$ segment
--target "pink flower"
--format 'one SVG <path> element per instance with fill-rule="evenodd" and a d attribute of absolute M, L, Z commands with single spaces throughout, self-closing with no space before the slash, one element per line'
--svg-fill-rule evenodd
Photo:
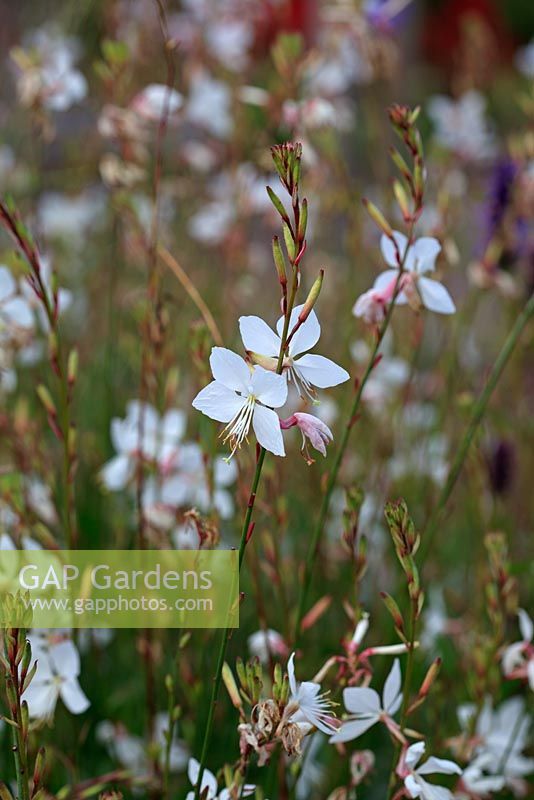
<path fill-rule="evenodd" d="M 331 431 L 326 424 L 313 415 L 302 412 L 296 412 L 292 416 L 285 420 L 280 420 L 280 425 L 282 429 L 287 429 L 296 426 L 299 428 L 302 434 L 302 451 L 305 455 L 306 460 L 311 464 L 313 461 L 307 452 L 306 442 L 307 437 L 313 447 L 326 457 L 326 446 L 333 441 L 333 436 Z"/>

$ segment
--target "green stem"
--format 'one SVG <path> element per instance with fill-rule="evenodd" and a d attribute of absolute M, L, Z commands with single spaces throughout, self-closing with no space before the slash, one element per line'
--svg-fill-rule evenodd
<path fill-rule="evenodd" d="M 330 505 L 332 493 L 336 485 L 339 472 L 360 405 L 364 389 L 374 368 L 379 349 L 391 320 L 397 296 L 399 292 L 401 277 L 404 271 L 404 265 L 409 247 L 413 230 L 413 225 L 408 238 L 408 244 L 402 258 L 393 295 L 384 320 L 378 331 L 373 349 L 363 376 L 359 383 L 341 439 L 328 478 L 319 513 L 318 519 L 312 534 L 305 562 L 304 575 L 300 587 L 294 635 L 295 648 L 298 644 L 301 631 L 301 626 L 319 544 L 325 525 Z"/>
<path fill-rule="evenodd" d="M 472 409 L 470 422 L 458 449 L 435 507 L 426 526 L 426 530 L 422 540 L 421 555 L 421 562 L 425 561 L 441 520 L 442 513 L 450 497 L 463 467 L 468 452 L 472 444 L 479 426 L 484 416 L 489 401 L 524 329 L 534 314 L 534 294 L 532 294 L 508 335 L 490 373 L 485 386 Z"/>

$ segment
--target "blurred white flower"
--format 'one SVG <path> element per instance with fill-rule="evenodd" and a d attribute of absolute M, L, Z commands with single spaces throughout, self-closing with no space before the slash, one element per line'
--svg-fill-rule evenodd
<path fill-rule="evenodd" d="M 519 609 L 518 612 L 520 630 L 522 637 L 521 641 L 515 642 L 505 648 L 502 655 L 502 667 L 503 673 L 507 678 L 514 679 L 522 679 L 527 680 L 531 689 L 534 690 L 534 647 L 532 643 L 534 628 L 532 620 L 524 609 Z"/>
<path fill-rule="evenodd" d="M 278 416 L 273 408 L 281 407 L 285 402 L 287 395 L 287 384 L 285 378 L 258 366 L 252 370 L 240 356 L 225 348 L 213 347 L 210 359 L 210 365 L 215 379 L 198 394 L 193 401 L 193 407 L 215 420 L 226 424 L 223 434 L 223 441 L 231 440 L 232 456 L 247 437 L 251 424 L 260 445 L 276 455 L 286 456 Z"/>
<path fill-rule="evenodd" d="M 465 93 L 457 100 L 445 96 L 439 95 L 432 97 L 427 104 L 427 110 L 435 127 L 435 138 L 445 148 L 453 151 L 466 160 L 481 160 L 492 157 L 496 150 L 493 133 L 488 126 L 485 116 L 486 100 L 478 91 L 472 90 Z"/>
<path fill-rule="evenodd" d="M 367 687 L 348 687 L 343 690 L 343 700 L 346 708 L 350 715 L 342 724 L 340 728 L 330 739 L 331 743 L 347 742 L 359 737 L 378 722 L 383 722 L 391 733 L 397 737 L 401 736 L 400 729 L 393 719 L 394 714 L 398 711 L 402 703 L 401 682 L 401 673 L 399 662 L 396 658 L 384 685 L 382 699 L 376 691 Z"/>
<path fill-rule="evenodd" d="M 66 639 L 45 649 L 41 646 L 32 647 L 33 655 L 38 662 L 37 671 L 29 686 L 24 693 L 23 698 L 27 701 L 30 717 L 49 720 L 53 718 L 54 713 L 57 702 L 60 698 L 69 711 L 73 714 L 82 714 L 89 708 L 90 703 L 79 684 L 78 678 L 80 674 L 80 660 L 78 652 L 72 640 Z M 30 634 L 29 638 L 33 646 L 34 640 Z"/>
<path fill-rule="evenodd" d="M 134 97 L 130 104 L 131 109 L 146 120 L 152 122 L 159 122 L 165 112 L 171 117 L 183 106 L 183 98 L 181 94 L 171 87 L 161 84 L 151 84 L 146 87 Z"/>
<path fill-rule="evenodd" d="M 233 127 L 233 122 L 231 114 L 231 99 L 229 87 L 224 83 L 214 79 L 204 70 L 197 70 L 192 77 L 189 89 L 189 95 L 185 113 L 187 119 L 218 138 L 225 139 L 231 134 Z"/>
<path fill-rule="evenodd" d="M 407 236 L 397 231 L 393 231 L 394 243 L 384 233 L 381 238 L 381 250 L 386 263 L 393 268 L 380 274 L 375 281 L 373 289 L 391 297 L 398 279 L 399 260 L 404 259 L 404 272 L 400 279 L 399 290 L 394 304 L 399 305 L 413 302 L 437 313 L 450 314 L 455 312 L 455 306 L 446 288 L 437 281 L 426 277 L 426 273 L 434 271 L 436 259 L 441 249 L 439 242 L 431 237 L 422 237 L 409 244 Z"/>
<path fill-rule="evenodd" d="M 267 629 L 263 630 L 259 630 L 249 636 L 247 640 L 249 650 L 252 656 L 257 657 L 264 664 L 268 664 L 272 656 L 287 656 L 287 646 L 281 634 L 273 629 Z"/>
<path fill-rule="evenodd" d="M 227 788 L 222 789 L 220 793 L 218 791 L 217 780 L 214 774 L 209 770 L 204 767 L 200 789 L 200 794 L 204 800 L 232 800 L 232 795 Z M 197 785 L 200 772 L 200 763 L 194 758 L 190 758 L 188 765 L 188 776 L 193 788 Z M 247 797 L 254 793 L 256 786 L 246 783 L 242 790 L 242 796 Z M 195 791 L 189 791 L 185 800 L 194 800 L 195 795 Z"/>
<path fill-rule="evenodd" d="M 526 78 L 534 79 L 534 39 L 529 44 L 519 49 L 515 56 L 515 62 L 518 69 Z"/>
<path fill-rule="evenodd" d="M 8 268 L 0 265 L 0 332 L 3 336 L 5 332 L 11 336 L 11 332 L 16 333 L 17 329 L 21 329 L 25 330 L 32 329 L 35 323 L 34 315 L 30 304 L 25 297 L 21 296 L 18 284 Z"/>

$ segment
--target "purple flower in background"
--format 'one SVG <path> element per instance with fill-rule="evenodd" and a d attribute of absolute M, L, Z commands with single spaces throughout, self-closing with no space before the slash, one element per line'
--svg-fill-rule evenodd
<path fill-rule="evenodd" d="M 390 31 L 396 26 L 404 21 L 410 12 L 404 13 L 409 6 L 412 5 L 412 0 L 364 0 L 362 8 L 364 15 L 370 25 L 380 30 L 386 31 Z"/>
<path fill-rule="evenodd" d="M 510 157 L 504 157 L 496 162 L 489 184 L 485 213 L 486 219 L 486 245 L 491 241 L 497 229 L 501 223 L 512 196 L 512 189 L 514 181 L 518 171 L 518 166 Z"/>

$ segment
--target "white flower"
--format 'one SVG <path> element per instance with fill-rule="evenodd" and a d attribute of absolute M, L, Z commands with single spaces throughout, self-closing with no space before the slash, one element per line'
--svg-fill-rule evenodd
<path fill-rule="evenodd" d="M 308 681 L 300 683 L 296 682 L 294 663 L 295 653 L 291 653 L 287 666 L 290 690 L 291 694 L 288 705 L 290 709 L 296 708 L 288 720 L 297 724 L 308 723 L 326 734 L 330 734 L 337 729 L 332 722 L 333 715 L 331 709 L 331 704 L 321 692 L 320 684 Z"/>
<path fill-rule="evenodd" d="M 515 642 L 505 648 L 502 657 L 502 667 L 504 675 L 509 678 L 518 678 L 527 679 L 531 689 L 534 690 L 534 648 L 532 644 L 534 629 L 532 620 L 524 609 L 518 609 L 519 625 L 522 637 L 522 641 Z"/>
<path fill-rule="evenodd" d="M 436 140 L 444 147 L 455 152 L 465 159 L 479 160 L 491 157 L 495 151 L 495 143 L 493 133 L 489 128 L 485 118 L 485 98 L 478 92 L 473 90 L 465 93 L 457 101 L 445 96 L 439 95 L 432 97 L 429 102 L 427 108 L 429 115 L 434 123 Z"/>
<path fill-rule="evenodd" d="M 233 122 L 230 111 L 231 101 L 230 91 L 227 85 L 210 77 L 203 69 L 195 72 L 191 80 L 189 97 L 186 111 L 186 115 L 189 121 L 205 129 L 218 138 L 225 139 L 229 136 L 233 128 Z"/>
<path fill-rule="evenodd" d="M 150 84 L 135 96 L 130 105 L 131 109 L 148 121 L 158 122 L 165 112 L 170 116 L 176 113 L 181 107 L 183 103 L 183 98 L 181 94 L 174 89 L 162 84 Z"/>
<path fill-rule="evenodd" d="M 518 69 L 526 78 L 534 79 L 534 39 L 529 44 L 517 51 L 515 58 L 515 62 Z"/>
<path fill-rule="evenodd" d="M 80 672 L 80 660 L 78 652 L 73 642 L 67 639 L 51 646 L 45 651 L 37 647 L 38 666 L 35 676 L 23 696 L 28 704 L 30 717 L 42 719 L 52 719 L 59 697 L 72 714 L 83 714 L 89 707 L 90 703 L 80 686 L 78 680 Z"/>
<path fill-rule="evenodd" d="M 262 663 L 267 664 L 271 656 L 276 655 L 281 655 L 285 656 L 287 652 L 287 647 L 281 634 L 273 629 L 267 629 L 265 630 L 259 630 L 249 636 L 247 641 L 249 650 L 252 655 L 258 657 Z"/>
<path fill-rule="evenodd" d="M 189 752 L 184 742 L 178 739 L 176 726 L 175 724 L 170 750 L 169 767 L 172 772 L 180 772 L 185 770 L 189 757 Z M 161 712 L 155 715 L 154 724 L 154 742 L 160 747 L 160 762 L 163 768 L 165 762 L 167 741 L 165 733 L 169 731 L 169 717 L 167 712 Z"/>
<path fill-rule="evenodd" d="M 313 310 L 291 338 L 283 364 L 283 374 L 287 375 L 288 380 L 293 380 L 301 395 L 313 396 L 313 387 L 324 388 L 335 386 L 349 379 L 349 373 L 329 359 L 308 352 L 318 343 L 321 331 L 317 316 Z M 276 333 L 258 316 L 244 316 L 239 319 L 240 330 L 244 346 L 252 354 L 270 359 L 277 359 L 280 349 L 285 317 L 279 319 Z M 304 305 L 299 305 L 292 310 L 289 326 L 289 334 L 295 327 Z"/>
<path fill-rule="evenodd" d="M 394 230 L 393 235 L 396 245 L 384 234 L 381 238 L 381 246 L 382 254 L 386 262 L 392 269 L 385 271 L 378 276 L 374 285 L 375 290 L 386 294 L 390 286 L 395 286 L 398 276 L 398 256 L 404 260 L 404 272 L 400 282 L 400 291 L 397 295 L 395 301 L 397 305 L 405 304 L 416 298 L 428 309 L 437 313 L 450 314 L 455 312 L 455 306 L 448 292 L 442 284 L 425 276 L 426 273 L 434 271 L 436 259 L 441 249 L 441 245 L 436 239 L 429 237 L 421 237 L 408 246 L 408 240 L 406 235 Z"/>
<path fill-rule="evenodd" d="M 478 797 L 488 797 L 490 792 L 499 791 L 505 786 L 505 778 L 502 776 L 488 774 L 494 766 L 494 756 L 488 753 L 481 753 L 475 757 L 473 761 L 463 770 L 460 786 L 460 793 L 455 795 L 462 798 L 475 796 Z M 462 789 L 465 789 L 469 794 L 464 796 Z"/>
<path fill-rule="evenodd" d="M 349 687 L 344 689 L 343 698 L 346 709 L 351 713 L 348 719 L 342 723 L 341 727 L 330 739 L 330 743 L 346 742 L 359 737 L 379 721 L 383 721 L 392 733 L 398 731 L 398 727 L 391 718 L 398 711 L 402 703 L 401 682 L 401 672 L 399 662 L 396 658 L 384 685 L 382 700 L 376 691 L 367 687 Z"/>
<path fill-rule="evenodd" d="M 33 328 L 35 322 L 33 312 L 31 307 L 27 300 L 22 297 L 18 294 L 18 287 L 16 282 L 8 268 L 4 266 L 0 266 L 0 332 L 5 326 L 10 332 L 10 329 L 29 329 Z"/>
<path fill-rule="evenodd" d="M 170 409 L 161 417 L 151 405 L 132 400 L 127 407 L 127 413 L 125 419 L 113 418 L 111 424 L 111 439 L 117 454 L 101 468 L 100 478 L 108 490 L 115 491 L 123 489 L 133 477 L 135 466 L 139 458 L 157 462 L 159 469 L 163 472 L 169 469 L 176 455 L 178 446 L 184 434 L 186 421 L 184 412 L 177 409 Z"/>
<path fill-rule="evenodd" d="M 285 456 L 285 452 L 278 415 L 271 409 L 283 406 L 287 397 L 287 384 L 285 378 L 258 366 L 251 370 L 243 358 L 227 349 L 214 346 L 210 358 L 210 364 L 214 380 L 197 395 L 193 402 L 193 407 L 215 420 L 226 424 L 223 434 L 225 440 L 231 439 L 232 455 L 247 437 L 251 424 L 259 444 L 276 455 Z"/>
<path fill-rule="evenodd" d="M 449 789 L 429 783 L 421 776 L 432 774 L 462 774 L 461 768 L 455 763 L 449 760 L 430 757 L 420 766 L 416 767 L 425 751 L 425 742 L 418 742 L 408 747 L 401 759 L 399 766 L 399 770 L 410 798 L 421 798 L 425 800 L 452 800 L 453 794 Z"/>
<path fill-rule="evenodd" d="M 215 775 L 209 770 L 204 768 L 201 782 L 200 793 L 204 800 L 231 800 L 232 796 L 227 788 L 223 789 L 219 794 Z M 200 771 L 200 763 L 194 758 L 190 758 L 188 766 L 188 777 L 193 787 L 196 787 Z M 245 784 L 242 794 L 243 798 L 254 793 L 255 785 Z M 186 800 L 194 800 L 195 794 L 192 790 L 186 795 Z"/>

